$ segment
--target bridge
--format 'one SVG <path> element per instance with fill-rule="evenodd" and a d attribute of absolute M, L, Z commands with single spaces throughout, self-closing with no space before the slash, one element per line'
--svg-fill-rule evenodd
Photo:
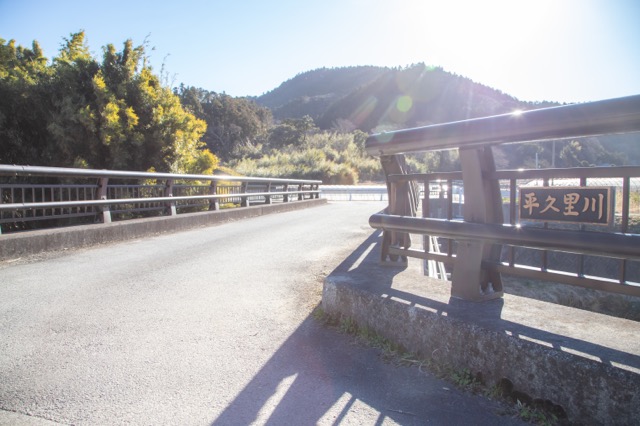
<path fill-rule="evenodd" d="M 223 177 L 154 175 L 69 169 L 55 171 L 18 166 L 0 166 L 0 172 L 91 178 L 93 183 L 57 181 L 55 187 L 87 188 L 87 194 L 67 200 L 49 184 L 29 182 L 47 190 L 19 192 L 19 183 L 9 182 L 0 209 L 24 221 L 45 222 L 44 229 L 2 234 L 0 309 L 5 340 L 0 401 L 4 414 L 62 422 L 137 422 L 151 414 L 157 422 L 232 424 L 269 423 L 424 423 L 425 419 L 450 423 L 504 424 L 518 420 L 496 416 L 491 402 L 461 398 L 457 405 L 425 404 L 423 399 L 445 401 L 452 387 L 373 362 L 375 373 L 366 367 L 367 352 L 350 351 L 344 339 L 310 319 L 322 296 L 322 311 L 351 329 L 388 338 L 413 353 L 421 362 L 489 386 L 498 395 L 545 408 L 574 422 L 625 424 L 639 417 L 640 351 L 638 321 L 561 306 L 515 294 L 502 276 L 548 280 L 597 292 L 598 297 L 638 297 L 638 235 L 632 226 L 632 183 L 640 174 L 640 167 L 517 171 L 496 171 L 491 154 L 491 145 L 607 133 L 640 131 L 640 96 L 454 123 L 371 136 L 366 148 L 380 158 L 387 177 L 388 201 L 325 203 L 315 182 Z M 416 176 L 404 167 L 403 153 L 459 147 L 463 171 Z M 67 219 L 60 216 L 87 216 L 100 223 L 46 230 L 46 221 Z M 431 212 L 433 182 L 439 187 L 446 217 L 438 220 Z M 612 259 L 613 274 L 592 275 L 593 256 Z M 463 186 L 462 220 L 453 220 L 453 183 Z M 611 189 L 592 184 L 598 178 L 619 179 L 618 205 Z M 443 263 L 440 280 L 423 276 L 425 262 Z M 523 253 L 532 249 L 541 254 L 536 262 L 522 266 Z M 578 185 L 549 184 L 555 180 L 578 179 Z M 380 391 L 386 382 L 393 383 L 393 392 Z M 438 396 L 425 390 L 435 387 L 445 391 Z M 556 269 L 571 258 L 570 270 Z M 112 179 L 127 179 L 114 186 Z"/>
<path fill-rule="evenodd" d="M 306 209 L 235 220 L 218 225 L 94 246 L 2 259 L 0 270 L 0 424 L 220 424 L 422 424 L 424 418 L 439 424 L 450 422 L 463 423 L 471 417 L 480 424 L 520 424 L 508 416 L 500 416 L 496 403 L 458 391 L 447 383 L 419 372 L 416 368 L 399 368 L 382 360 L 375 351 L 355 344 L 350 337 L 328 328 L 313 318 L 312 311 L 320 303 L 323 279 L 340 266 L 357 268 L 357 262 L 347 266 L 345 259 L 361 257 L 360 243 L 379 236 L 365 224 L 370 215 L 384 208 L 383 202 L 323 203 Z"/>

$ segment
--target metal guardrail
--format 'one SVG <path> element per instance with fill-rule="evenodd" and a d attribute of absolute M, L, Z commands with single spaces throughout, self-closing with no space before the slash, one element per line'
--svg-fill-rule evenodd
<path fill-rule="evenodd" d="M 366 151 L 373 156 L 380 156 L 405 153 L 464 148 L 464 149 L 509 143 L 552 140 L 609 134 L 636 132 L 640 130 L 639 115 L 640 95 L 581 104 L 575 104 L 513 113 L 434 125 L 372 135 L 366 142 Z"/>
<path fill-rule="evenodd" d="M 7 165 L 0 165 L 0 224 L 14 224 L 27 222 L 91 217 L 103 223 L 110 223 L 114 215 L 117 220 L 152 213 L 168 215 L 175 215 L 179 212 L 214 210 L 230 205 L 246 207 L 256 203 L 287 202 L 319 197 L 321 181 L 310 180 L 158 173 Z"/>
<path fill-rule="evenodd" d="M 640 167 L 611 167 L 527 170 L 496 170 L 491 147 L 502 144 L 619 133 L 640 132 L 640 95 L 624 98 L 529 111 L 372 135 L 366 141 L 366 150 L 373 155 L 380 155 L 383 166 L 402 161 L 402 153 L 458 148 L 462 166 L 461 172 L 424 174 L 388 173 L 389 198 L 406 204 L 410 199 L 407 183 L 421 183 L 427 189 L 436 181 L 445 188 L 452 188 L 456 184 L 464 189 L 462 209 L 464 221 L 453 220 L 453 196 L 449 196 L 451 189 L 439 193 L 446 206 L 444 220 L 434 218 L 429 196 L 422 199 L 421 219 L 411 214 L 392 214 L 399 209 L 391 202 L 387 213 L 374 215 L 370 219 L 371 226 L 384 231 L 381 258 L 383 262 L 409 257 L 442 262 L 452 267 L 452 296 L 470 300 L 485 300 L 502 296 L 502 273 L 524 277 L 551 281 L 640 297 L 640 216 L 634 211 L 640 211 L 632 199 L 640 199 L 640 192 L 633 185 L 640 177 Z M 615 198 L 611 207 L 615 212 L 608 226 L 554 223 L 550 221 L 531 222 L 522 218 L 523 195 L 520 190 L 523 186 L 588 189 L 607 178 Z M 442 254 L 410 248 L 409 233 L 444 237 Z M 542 199 L 536 204 L 558 209 L 551 201 Z M 596 273 L 596 265 L 616 272 Z"/>
<path fill-rule="evenodd" d="M 386 185 L 323 185 L 320 187 L 321 193 L 321 197 L 333 201 L 383 201 L 387 200 L 387 189 Z"/>

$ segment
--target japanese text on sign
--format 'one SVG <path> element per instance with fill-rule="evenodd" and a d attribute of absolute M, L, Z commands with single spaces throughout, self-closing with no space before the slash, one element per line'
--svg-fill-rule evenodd
<path fill-rule="evenodd" d="M 600 224 L 605 225 L 609 224 L 612 216 L 611 211 L 612 200 L 611 195 L 611 188 L 607 187 L 520 187 L 520 220 L 528 220 L 552 222 L 566 222 L 590 224 Z"/>

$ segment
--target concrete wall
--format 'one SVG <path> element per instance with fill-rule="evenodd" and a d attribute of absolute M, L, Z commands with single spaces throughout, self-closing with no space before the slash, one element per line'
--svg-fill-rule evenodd
<path fill-rule="evenodd" d="M 418 262 L 411 259 L 407 266 L 399 267 L 382 266 L 378 263 L 379 247 L 370 251 L 363 260 L 364 248 L 377 240 L 371 239 L 325 279 L 322 302 L 324 312 L 335 319 L 348 318 L 360 327 L 372 330 L 440 368 L 471 372 L 489 388 L 494 386 L 508 397 L 565 412 L 569 420 L 576 424 L 600 424 L 619 425 L 636 424 L 640 416 L 640 323 L 628 320 L 508 294 L 504 298 L 480 303 L 464 301 L 450 297 L 450 282 L 433 280 L 422 275 Z"/>
<path fill-rule="evenodd" d="M 256 217 L 267 214 L 289 211 L 321 205 L 328 201 L 322 199 L 307 200 L 222 210 L 151 218 L 139 219 L 103 224 L 86 225 L 42 230 L 28 231 L 12 234 L 0 234 L 0 260 L 7 260 L 48 251 L 54 251 L 146 237 L 163 233 L 174 232 L 248 218 Z"/>

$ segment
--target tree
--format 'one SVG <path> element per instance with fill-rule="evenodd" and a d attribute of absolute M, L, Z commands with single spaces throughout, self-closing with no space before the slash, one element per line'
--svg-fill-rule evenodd
<path fill-rule="evenodd" d="M 7 95 L 0 104 L 0 135 L 7 135 L 0 143 L 24 148 L 11 158 L 11 162 L 61 166 L 76 166 L 113 169 L 149 170 L 197 173 L 213 171 L 218 161 L 201 140 L 206 130 L 206 123 L 183 108 L 178 97 L 168 87 L 164 87 L 147 62 L 143 45 L 135 47 L 129 39 L 124 43 L 123 50 L 119 52 L 110 44 L 104 48 L 102 63 L 92 57 L 86 44 L 84 32 L 77 32 L 66 39 L 59 53 L 48 67 L 42 59 L 39 48 L 28 52 L 10 42 L 0 50 L 0 93 Z M 12 104 L 26 102 L 18 111 Z"/>
<path fill-rule="evenodd" d="M 272 118 L 271 111 L 267 108 L 259 106 L 251 100 L 244 98 L 235 98 L 228 95 L 211 92 L 198 88 L 181 85 L 176 91 L 183 105 L 197 117 L 207 123 L 207 130 L 203 137 L 207 147 L 218 154 L 222 159 L 227 161 L 235 157 L 239 157 L 249 147 L 261 141 L 271 125 Z"/>
<path fill-rule="evenodd" d="M 610 152 L 604 149 L 597 138 L 587 138 L 580 140 L 573 140 L 569 142 L 561 149 L 559 157 L 565 167 L 589 167 L 598 166 L 621 165 L 625 163 L 624 155 L 618 152 Z"/>
<path fill-rule="evenodd" d="M 42 103 L 41 92 L 41 84 L 48 79 L 50 71 L 47 66 L 47 60 L 43 55 L 40 46 L 34 41 L 31 49 L 16 46 L 13 40 L 7 42 L 0 38 L 0 163 L 19 163 L 34 164 L 36 159 L 45 148 L 48 141 L 48 136 L 45 123 L 46 117 L 46 109 Z"/>
<path fill-rule="evenodd" d="M 306 115 L 299 119 L 286 119 L 280 124 L 272 128 L 270 132 L 269 131 L 268 143 L 270 149 L 280 149 L 290 145 L 297 146 L 303 145 L 306 141 L 308 135 L 318 131 L 313 120 L 310 116 Z"/>

